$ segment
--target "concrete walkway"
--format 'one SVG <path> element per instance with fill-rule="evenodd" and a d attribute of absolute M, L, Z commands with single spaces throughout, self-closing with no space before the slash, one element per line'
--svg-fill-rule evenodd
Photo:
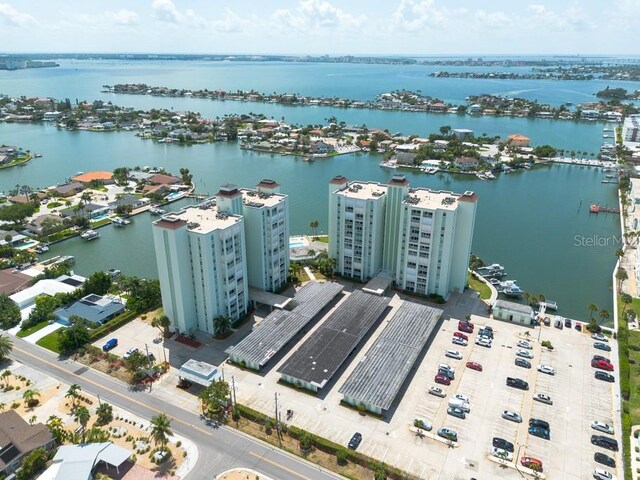
<path fill-rule="evenodd" d="M 311 281 L 317 280 L 316 279 L 316 277 L 308 266 L 305 266 L 303 267 L 307 275 Z"/>
<path fill-rule="evenodd" d="M 49 334 L 63 327 L 60 323 L 55 322 L 50 324 L 28 336 L 23 339 L 30 343 L 35 344 L 39 340 Z"/>

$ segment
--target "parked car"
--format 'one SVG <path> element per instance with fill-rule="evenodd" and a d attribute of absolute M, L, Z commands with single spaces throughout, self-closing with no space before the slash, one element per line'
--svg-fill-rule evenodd
<path fill-rule="evenodd" d="M 574 327 L 576 331 L 581 332 L 582 332 L 582 324 L 578 322 L 576 322 Z"/>
<path fill-rule="evenodd" d="M 113 349 L 118 345 L 118 341 L 117 338 L 112 338 L 105 343 L 102 348 L 105 352 L 109 351 Z"/>
<path fill-rule="evenodd" d="M 462 327 L 464 327 L 471 330 L 473 333 L 474 328 L 474 324 L 467 320 L 460 320 L 458 323 L 458 329 L 464 332 L 467 331 L 461 328 Z"/>
<path fill-rule="evenodd" d="M 469 324 L 460 324 L 459 322 L 458 329 L 459 331 L 467 333 L 473 333 L 474 330 L 473 325 Z"/>
<path fill-rule="evenodd" d="M 492 342 L 489 338 L 485 337 L 477 337 L 475 341 L 475 344 L 481 346 L 489 348 L 491 348 L 492 344 Z"/>
<path fill-rule="evenodd" d="M 528 390 L 529 386 L 527 382 L 521 379 L 517 378 L 507 377 L 506 382 L 507 386 L 511 386 L 512 387 L 524 390 Z"/>
<path fill-rule="evenodd" d="M 524 467 L 536 470 L 536 471 L 541 472 L 543 471 L 543 466 L 542 461 L 536 458 L 527 456 L 523 456 L 521 459 L 521 463 Z"/>
<path fill-rule="evenodd" d="M 597 421 L 593 421 L 591 425 L 591 428 L 598 431 L 612 435 L 614 434 L 614 430 L 612 426 L 609 424 L 603 422 Z"/>
<path fill-rule="evenodd" d="M 606 381 L 611 383 L 615 382 L 615 377 L 612 375 L 608 373 L 601 371 L 596 371 L 595 374 L 595 378 L 601 380 Z"/>
<path fill-rule="evenodd" d="M 543 439 L 548 440 L 550 439 L 550 431 L 543 428 L 534 426 L 530 426 L 528 430 L 529 434 Z"/>
<path fill-rule="evenodd" d="M 444 385 L 449 386 L 451 383 L 451 379 L 447 376 L 441 374 L 437 374 L 434 379 L 435 383 Z"/>
<path fill-rule="evenodd" d="M 599 480 L 613 480 L 615 477 L 609 472 L 605 470 L 599 468 L 595 468 L 593 472 L 593 475 L 594 479 Z"/>
<path fill-rule="evenodd" d="M 482 365 L 476 362 L 473 362 L 471 361 L 466 363 L 466 367 L 477 371 L 482 371 L 483 369 Z"/>
<path fill-rule="evenodd" d="M 536 393 L 533 398 L 535 400 L 545 404 L 552 405 L 553 403 L 551 398 L 549 395 L 541 393 Z"/>
<path fill-rule="evenodd" d="M 521 358 L 520 359 L 519 357 L 515 359 L 515 365 L 529 369 L 530 369 L 532 365 L 531 364 L 528 360 Z"/>
<path fill-rule="evenodd" d="M 443 398 L 446 397 L 446 393 L 445 392 L 442 388 L 433 386 L 430 388 L 428 392 L 433 395 L 439 397 Z"/>
<path fill-rule="evenodd" d="M 611 438 L 600 435 L 591 435 L 591 443 L 600 447 L 614 451 L 618 451 L 618 444 L 617 440 Z"/>
<path fill-rule="evenodd" d="M 362 440 L 362 434 L 358 432 L 356 432 L 351 438 L 348 444 L 348 448 L 354 450 L 356 450 L 360 444 Z"/>
<path fill-rule="evenodd" d="M 572 323 L 571 319 L 565 318 L 564 322 L 564 326 L 567 328 L 571 328 Z"/>
<path fill-rule="evenodd" d="M 591 363 L 591 366 L 598 369 L 609 371 L 613 371 L 615 369 L 614 368 L 613 364 L 603 359 L 593 359 Z"/>
<path fill-rule="evenodd" d="M 593 333 L 591 336 L 591 338 L 597 341 L 602 342 L 607 342 L 609 341 L 607 337 L 601 333 Z"/>
<path fill-rule="evenodd" d="M 546 430 L 550 430 L 550 424 L 546 421 L 540 419 L 534 418 L 530 418 L 529 422 L 529 426 L 532 426 L 542 428 Z"/>
<path fill-rule="evenodd" d="M 517 412 L 506 410 L 505 409 L 502 413 L 502 418 L 517 423 L 521 423 L 522 421 L 522 417 Z"/>
<path fill-rule="evenodd" d="M 447 349 L 445 352 L 445 355 L 446 357 L 455 359 L 460 360 L 464 357 L 463 356 L 460 351 Z"/>
<path fill-rule="evenodd" d="M 437 435 L 442 438 L 455 442 L 457 441 L 457 432 L 451 429 L 442 427 L 444 428 L 437 429 Z"/>
<path fill-rule="evenodd" d="M 428 420 L 421 418 L 415 418 L 414 421 L 414 427 L 427 431 L 431 431 L 433 427 L 432 423 Z"/>
<path fill-rule="evenodd" d="M 447 377 L 451 380 L 454 380 L 455 378 L 455 374 L 453 370 L 451 369 L 439 368 L 438 371 L 438 375 L 443 375 Z"/>
<path fill-rule="evenodd" d="M 139 349 L 135 347 L 128 349 L 123 356 L 124 360 L 128 358 L 135 353 L 139 353 Z"/>
<path fill-rule="evenodd" d="M 614 459 L 611 457 L 605 454 L 600 452 L 596 452 L 594 455 L 594 461 L 601 464 L 614 468 L 616 467 L 616 463 Z"/>
<path fill-rule="evenodd" d="M 478 333 L 478 336 L 487 338 L 492 340 L 494 336 L 492 330 L 489 330 L 490 327 L 484 327 L 486 328 L 481 328 Z"/>
<path fill-rule="evenodd" d="M 464 339 L 457 337 L 454 336 L 452 339 L 452 343 L 458 345 L 462 346 L 466 346 L 468 345 L 468 341 Z"/>
<path fill-rule="evenodd" d="M 451 398 L 448 402 L 448 407 L 458 408 L 466 413 L 470 413 L 470 407 L 469 403 L 464 401 L 457 398 Z"/>
<path fill-rule="evenodd" d="M 516 356 L 518 356 L 529 359 L 533 359 L 534 358 L 533 353 L 528 350 L 523 349 L 519 349 L 515 351 Z"/>
<path fill-rule="evenodd" d="M 467 417 L 466 416 L 465 412 L 461 409 L 457 407 L 448 407 L 447 412 L 449 415 L 454 416 L 461 419 L 465 419 Z"/>
<path fill-rule="evenodd" d="M 554 324 L 555 328 L 557 328 L 561 330 L 563 329 L 563 325 L 561 320 L 556 320 Z"/>
<path fill-rule="evenodd" d="M 456 393 L 453 398 L 460 400 L 467 403 L 470 403 L 470 401 L 469 397 L 463 394 L 457 393 Z"/>
<path fill-rule="evenodd" d="M 510 462 L 513 460 L 513 453 L 509 452 L 504 449 L 493 447 L 491 450 L 491 455 L 497 458 L 503 459 L 504 460 Z"/>
<path fill-rule="evenodd" d="M 594 345 L 593 343 L 594 348 L 604 351 L 610 352 L 612 347 L 607 344 L 602 342 L 594 342 Z"/>
<path fill-rule="evenodd" d="M 545 326 L 550 326 L 551 322 L 550 317 L 545 317 L 543 322 Z"/>
<path fill-rule="evenodd" d="M 185 390 L 189 389 L 192 385 L 192 381 L 191 383 L 189 380 L 182 378 L 181 378 L 176 386 L 181 389 Z"/>
<path fill-rule="evenodd" d="M 550 375 L 555 375 L 555 369 L 552 367 L 548 365 L 544 364 L 540 364 L 537 369 L 538 369 L 539 372 Z"/>
<path fill-rule="evenodd" d="M 516 346 L 522 348 L 531 350 L 533 347 L 531 343 L 527 341 L 521 340 L 519 340 L 516 344 Z"/>
<path fill-rule="evenodd" d="M 492 446 L 498 448 L 505 450 L 512 453 L 514 452 L 514 444 L 506 440 L 499 437 L 494 437 L 492 440 Z"/>
<path fill-rule="evenodd" d="M 457 331 L 453 333 L 453 336 L 461 339 L 469 341 L 468 340 L 468 336 L 463 333 Z"/>

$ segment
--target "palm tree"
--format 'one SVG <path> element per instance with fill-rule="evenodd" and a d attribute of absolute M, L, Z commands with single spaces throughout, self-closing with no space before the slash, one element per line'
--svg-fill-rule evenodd
<path fill-rule="evenodd" d="M 587 308 L 590 313 L 590 318 L 593 318 L 593 314 L 598 311 L 598 306 L 592 303 L 587 306 Z"/>
<path fill-rule="evenodd" d="M 624 316 L 626 308 L 633 302 L 633 298 L 630 294 L 624 293 L 620 296 L 620 299 L 623 305 L 622 314 L 622 316 Z"/>
<path fill-rule="evenodd" d="M 166 315 L 162 315 L 162 316 L 154 318 L 150 324 L 154 327 L 159 328 L 163 335 L 167 336 L 169 326 L 171 325 L 171 321 L 170 320 Z"/>
<path fill-rule="evenodd" d="M 224 336 L 230 332 L 231 328 L 231 319 L 226 316 L 220 316 L 214 319 L 214 326 L 217 336 Z"/>
<path fill-rule="evenodd" d="M 312 230 L 314 236 L 316 236 L 317 232 L 317 229 L 319 225 L 319 221 L 317 220 L 312 220 L 309 225 Z"/>
<path fill-rule="evenodd" d="M 0 403 L 0 412 L 3 412 L 6 408 L 6 403 Z"/>
<path fill-rule="evenodd" d="M 624 256 L 624 252 L 623 249 L 617 249 L 615 252 L 616 257 L 619 259 Z"/>
<path fill-rule="evenodd" d="M 599 313 L 599 315 L 603 322 L 604 324 L 604 321 L 610 318 L 610 313 L 606 310 L 601 310 Z"/>
<path fill-rule="evenodd" d="M 85 440 L 85 430 L 90 418 L 90 414 L 87 408 L 83 406 L 79 406 L 74 412 L 74 419 L 82 428 L 82 444 Z"/>
<path fill-rule="evenodd" d="M 37 421 L 37 417 L 38 416 L 34 415 L 30 417 L 28 421 L 30 425 L 34 425 Z"/>
<path fill-rule="evenodd" d="M 0 335 L 0 362 L 1 362 L 8 358 L 13 348 L 13 343 L 9 336 L 5 335 Z"/>
<path fill-rule="evenodd" d="M 72 400 L 72 410 L 75 409 L 76 405 L 76 401 L 79 395 L 79 392 L 82 390 L 80 385 L 76 384 L 72 384 L 67 391 L 65 395 L 65 398 L 71 398 Z"/>
<path fill-rule="evenodd" d="M 173 435 L 173 433 L 170 429 L 171 422 L 169 418 L 166 414 L 162 413 L 158 415 L 151 418 L 151 436 L 153 440 L 156 445 L 160 444 L 163 451 L 168 439 L 169 436 Z"/>
<path fill-rule="evenodd" d="M 28 389 L 23 392 L 23 397 L 24 403 L 26 407 L 33 407 L 38 404 L 39 400 L 36 398 L 40 396 L 39 390 L 35 389 Z"/>
<path fill-rule="evenodd" d="M 9 384 L 8 378 L 12 375 L 11 371 L 7 369 L 0 374 L 0 377 L 6 384 L 7 387 Z"/>

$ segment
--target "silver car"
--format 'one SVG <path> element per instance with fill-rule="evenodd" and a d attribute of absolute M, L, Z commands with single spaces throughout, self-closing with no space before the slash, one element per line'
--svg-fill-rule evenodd
<path fill-rule="evenodd" d="M 550 396 L 546 394 L 540 393 L 536 393 L 533 398 L 535 400 L 552 406 L 553 402 Z"/>
<path fill-rule="evenodd" d="M 522 422 L 522 418 L 517 412 L 506 410 L 505 409 L 502 413 L 502 418 L 516 423 L 520 423 Z"/>
<path fill-rule="evenodd" d="M 524 358 L 533 359 L 533 354 L 528 350 L 523 349 L 519 349 L 516 351 L 516 355 Z"/>

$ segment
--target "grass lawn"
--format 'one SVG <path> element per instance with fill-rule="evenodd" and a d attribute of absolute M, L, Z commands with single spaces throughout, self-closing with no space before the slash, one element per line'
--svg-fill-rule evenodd
<path fill-rule="evenodd" d="M 98 221 L 91 221 L 90 224 L 92 228 L 97 228 L 104 225 L 111 223 L 111 219 L 110 218 L 106 218 Z"/>
<path fill-rule="evenodd" d="M 324 275 L 318 270 L 311 268 L 312 273 L 313 273 L 317 280 L 322 280 L 326 279 L 326 276 Z"/>
<path fill-rule="evenodd" d="M 297 275 L 298 280 L 301 284 L 302 283 L 309 281 L 310 279 L 303 267 Z"/>
<path fill-rule="evenodd" d="M 467 273 L 467 277 L 470 288 L 478 292 L 481 299 L 485 300 L 491 298 L 491 291 L 488 285 L 472 276 L 471 273 Z"/>
<path fill-rule="evenodd" d="M 329 239 L 328 235 L 324 235 L 322 236 L 314 236 L 311 238 L 315 241 L 316 241 L 328 244 L 329 243 Z"/>
<path fill-rule="evenodd" d="M 58 339 L 59 333 L 61 329 L 59 329 L 42 338 L 36 342 L 36 344 L 49 350 L 55 353 L 61 353 L 58 345 Z"/>
<path fill-rule="evenodd" d="M 28 336 L 45 327 L 49 324 L 49 322 L 45 320 L 45 321 L 39 323 L 29 328 L 24 330 L 20 330 L 17 334 L 18 337 L 23 338 Z"/>

